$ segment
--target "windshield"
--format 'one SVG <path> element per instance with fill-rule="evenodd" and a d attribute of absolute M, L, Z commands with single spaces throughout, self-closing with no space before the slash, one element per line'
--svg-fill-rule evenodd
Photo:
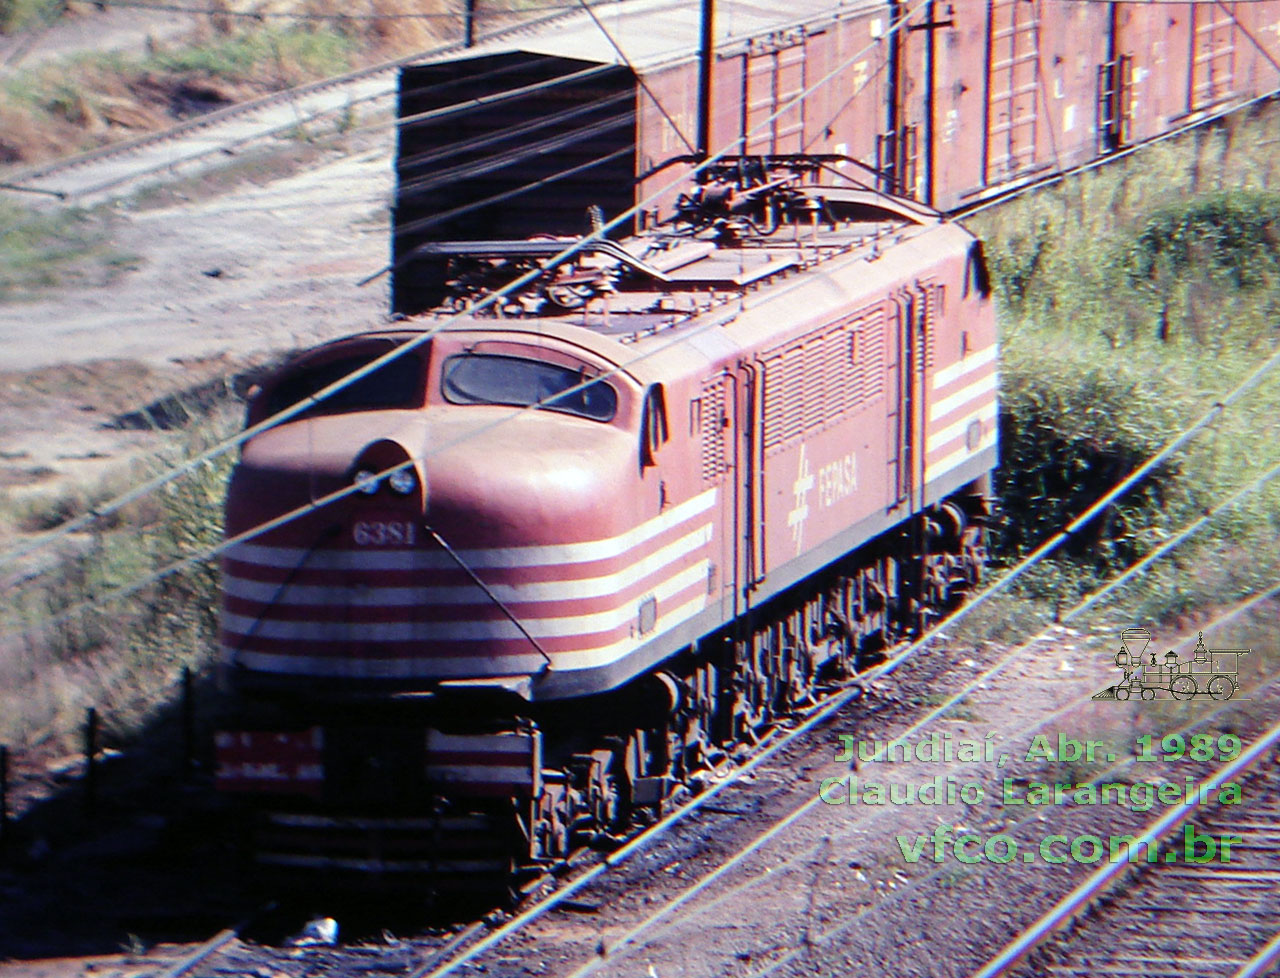
<path fill-rule="evenodd" d="M 422 363 L 418 356 L 406 355 L 387 363 L 370 374 L 338 391 L 299 415 L 303 417 L 361 411 L 417 407 L 421 404 Z M 342 378 L 374 361 L 387 351 L 381 350 L 327 362 L 310 368 L 305 368 L 285 377 L 270 391 L 267 409 L 269 417 L 303 400 Z"/>
<path fill-rule="evenodd" d="M 586 371 L 558 364 L 512 356 L 468 353 L 451 357 L 445 361 L 442 386 L 445 399 L 454 404 L 488 404 L 522 406 L 540 405 L 546 409 L 572 414 L 596 421 L 607 422 L 613 418 L 617 409 L 617 394 L 613 387 L 600 380 L 576 390 L 570 390 L 587 381 Z M 557 397 L 563 391 L 572 392 Z"/>

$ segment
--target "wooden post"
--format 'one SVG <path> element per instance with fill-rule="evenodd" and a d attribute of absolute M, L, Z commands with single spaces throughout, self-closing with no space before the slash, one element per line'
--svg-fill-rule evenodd
<path fill-rule="evenodd" d="M 194 687 L 192 674 L 190 666 L 184 666 L 182 674 L 182 730 L 183 752 L 183 769 L 184 773 L 190 772 L 194 767 L 195 737 L 195 720 Z"/>
<path fill-rule="evenodd" d="M 465 41 L 465 47 L 470 48 L 474 46 L 475 38 L 475 21 L 477 0 L 466 0 L 465 7 L 464 33 Z"/>
<path fill-rule="evenodd" d="M 84 803 L 86 817 L 92 820 L 96 812 L 97 774 L 95 762 L 97 751 L 98 717 L 96 708 L 91 707 L 87 710 L 84 734 L 85 770 L 84 775 Z"/>
<path fill-rule="evenodd" d="M 8 806 L 7 802 L 8 788 L 9 753 L 7 745 L 0 745 L 0 854 L 3 854 L 7 841 L 9 831 L 8 824 Z"/>

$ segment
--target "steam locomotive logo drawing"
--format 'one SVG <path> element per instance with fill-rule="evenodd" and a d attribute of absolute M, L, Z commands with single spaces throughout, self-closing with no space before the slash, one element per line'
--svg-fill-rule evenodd
<path fill-rule="evenodd" d="M 1212 650 L 1205 646 L 1202 631 L 1190 657 L 1181 660 L 1172 649 L 1158 658 L 1155 649 L 1150 649 L 1152 635 L 1145 627 L 1125 628 L 1121 635 L 1121 647 L 1114 660 L 1124 677 L 1120 682 L 1094 695 L 1093 699 L 1127 700 L 1138 695 L 1144 700 L 1153 700 L 1162 692 L 1170 694 L 1175 700 L 1188 700 L 1199 695 L 1206 695 L 1215 700 L 1230 700 L 1241 687 L 1238 679 L 1240 658 L 1252 650 Z"/>

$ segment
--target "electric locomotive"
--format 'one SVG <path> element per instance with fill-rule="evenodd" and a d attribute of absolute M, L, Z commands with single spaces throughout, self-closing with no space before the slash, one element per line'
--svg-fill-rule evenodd
<path fill-rule="evenodd" d="M 989 474 L 996 462 L 997 352 L 993 307 L 979 241 L 932 210 L 840 180 L 831 160 L 738 158 L 718 162 L 678 203 L 670 219 L 623 241 L 599 239 L 572 250 L 557 238 L 424 243 L 416 252 L 435 291 L 436 311 L 305 352 L 262 383 L 247 412 L 252 426 L 388 352 L 432 335 L 359 381 L 247 440 L 228 489 L 226 533 L 237 536 L 301 508 L 307 512 L 234 545 L 224 557 L 223 670 L 244 706 L 240 721 L 218 735 L 218 786 L 250 803 L 258 858 L 273 865 L 490 879 L 564 858 L 577 839 L 615 833 L 688 791 L 721 758 L 950 607 L 981 578 Z M 469 313 L 479 297 L 524 278 L 496 307 Z"/>

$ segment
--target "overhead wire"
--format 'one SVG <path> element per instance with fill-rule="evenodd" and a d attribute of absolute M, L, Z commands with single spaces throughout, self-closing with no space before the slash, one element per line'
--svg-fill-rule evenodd
<path fill-rule="evenodd" d="M 649 86 L 641 72 L 637 71 L 631 60 L 599 18 L 586 0 L 579 0 L 580 5 L 629 69 L 664 119 L 691 154 L 696 154 L 697 150 L 689 141 L 680 127 L 667 111 L 662 102 Z"/>
<path fill-rule="evenodd" d="M 213 7 L 197 7 L 167 3 L 152 3 L 145 0 L 93 0 L 97 6 L 128 8 L 199 16 L 222 17 L 260 21 L 272 19 L 310 21 L 456 20 L 461 21 L 464 16 L 464 11 L 371 13 L 364 14 L 269 11 L 239 11 Z M 523 13 L 527 11 L 567 10 L 578 7 L 575 2 L 544 4 L 534 3 L 516 8 L 478 9 L 477 14 L 492 16 Z"/>
<path fill-rule="evenodd" d="M 54 529 L 34 536 L 0 555 L 0 567 L 86 527 L 101 517 L 109 515 L 233 449 L 266 430 L 310 409 L 315 404 L 371 374 L 393 360 L 420 347 L 449 326 L 495 305 L 502 299 L 538 279 L 545 269 L 554 268 L 619 227 L 666 194 L 688 182 L 686 175 L 674 179 L 586 235 L 569 244 L 545 261 L 541 267 L 522 274 L 502 288 L 479 300 L 468 310 L 451 315 L 424 331 L 419 336 L 347 375 L 305 399 L 205 450 L 184 463 L 154 477 Z M 771 125 L 775 118 L 799 104 L 814 91 L 840 76 L 847 66 L 876 46 L 878 40 L 870 43 L 833 68 L 812 84 L 801 90 L 753 128 L 752 133 Z M 735 139 L 694 167 L 694 172 L 700 172 L 731 153 L 739 141 Z M 921 9 L 928 0 L 919 0 L 915 10 Z"/>
<path fill-rule="evenodd" d="M 657 928 L 644 943 L 623 943 L 616 938 L 603 956 L 611 963 L 626 957 L 635 950 L 648 946 L 674 928 L 701 916 L 765 883 L 782 871 L 801 865 L 819 850 L 820 843 L 770 866 L 770 877 L 757 875 L 723 892 L 684 915 Z M 864 909 L 838 927 L 809 940 L 809 947 L 799 946 L 783 958 L 771 963 L 765 970 L 754 973 L 750 978 L 760 978 L 812 951 L 814 946 L 829 942 L 866 917 L 882 910 L 889 904 L 904 897 L 910 890 L 947 872 L 945 866 L 929 876 L 910 880 L 891 896 L 886 894 L 881 903 Z M 1280 595 L 1280 580 L 1199 626 L 1199 632 L 1206 633 L 1246 613 L 1263 602 Z M 1028 725 L 1010 732 L 1008 736 L 1022 736 L 1033 732 L 1089 703 L 1093 694 L 1085 692 Z M 828 841 L 836 843 L 864 830 L 868 824 L 893 814 L 891 809 L 883 807 L 867 818 L 856 821 L 848 831 L 831 837 Z M 1035 821 L 1043 808 L 1054 808 L 1060 803 L 1056 801 L 1050 805 L 1037 807 L 1037 811 L 1004 831 L 1009 832 Z M 1227 702 L 1214 714 L 1199 717 L 1184 729 L 1205 723 L 1230 706 Z M 1175 648 L 1188 646 L 1193 638 L 1190 632 L 1173 641 Z M 1279 672 L 1266 679 L 1264 683 L 1280 681 Z M 1110 771 L 1121 769 L 1130 761 L 1116 764 Z M 1028 645 L 1035 645 L 1043 637 L 1043 633 Z M 1106 776 L 1108 772 L 1103 772 L 1094 781 Z M 901 737 L 894 736 L 890 741 L 897 742 Z"/>
<path fill-rule="evenodd" d="M 590 884 L 593 880 L 647 845 L 658 833 L 695 811 L 803 734 L 835 714 L 860 694 L 860 689 L 850 688 L 836 695 L 818 711 L 724 779 L 714 784 L 700 795 L 660 821 L 595 867 L 491 933 L 483 940 L 466 951 L 434 968 L 425 978 L 442 978 L 504 940 Z M 954 614 L 950 620 L 935 627 L 885 662 L 863 673 L 860 677 L 872 679 L 890 673 L 899 664 L 937 635 L 942 628 L 954 624 L 958 617 Z M 946 703 L 920 722 L 926 722 L 955 704 Z M 959 695 L 968 695 L 963 689 Z"/>
<path fill-rule="evenodd" d="M 739 866 L 750 856 L 823 803 L 822 796 L 818 794 L 760 833 L 711 873 L 703 877 L 632 928 L 619 940 L 623 944 L 630 943 L 662 919 L 699 895 L 726 874 Z M 1214 516 L 1232 507 L 1247 494 L 1257 490 L 1280 474 L 1278 462 L 1246 486 L 1233 492 L 1217 507 L 1212 508 L 1129 567 L 1116 578 L 1093 592 L 1062 616 L 1059 623 L 1070 621 L 1098 603 L 1200 529 Z M 899 741 L 918 732 L 933 720 L 941 716 L 1020 657 L 1033 643 L 1027 642 L 1014 648 L 894 738 Z M 606 963 L 607 959 L 597 957 L 574 972 L 570 978 L 584 978 Z M 867 763 L 882 759 L 890 746 L 884 743 Z M 886 674 L 892 670 L 883 668 L 887 663 L 868 671 Z M 904 659 L 900 653 L 895 659 L 895 667 Z M 951 627 L 955 622 L 954 615 L 946 624 Z"/>
<path fill-rule="evenodd" d="M 202 453 L 194 458 L 101 506 L 47 534 L 34 547 L 30 544 L 0 556 L 0 564 L 31 552 L 39 546 L 70 533 L 179 477 L 197 466 L 208 462 L 266 429 L 305 411 L 328 396 L 370 374 L 385 364 L 419 346 L 444 327 L 462 318 L 461 314 L 449 319 L 411 341 L 302 401 Z M 1085 514 L 1030 556 L 1017 568 L 968 606 L 970 610 L 1012 582 L 1019 574 L 1046 553 L 1055 548 L 1077 528 L 1082 525 L 1140 478 L 1156 464 L 1191 437 L 1199 428 L 1208 423 L 1228 404 L 1256 383 L 1262 374 L 1274 366 L 1274 356 L 1222 402 L 1217 403 L 1208 415 L 1121 484 L 1111 493 L 1101 499 Z M 570 256 L 584 244 L 600 236 L 611 227 L 621 223 L 655 198 L 683 181 L 677 180 L 616 218 L 610 224 L 570 245 L 548 263 Z M 799 93 L 756 127 L 758 129 L 770 124 L 773 118 L 790 109 L 793 103 L 801 101 L 814 90 L 842 72 L 848 63 L 870 50 L 874 44 L 854 54 L 846 63 L 838 66 L 811 86 Z M 503 295 L 531 281 L 539 272 L 533 271 L 478 303 L 476 310 L 494 302 Z M 157 575 L 151 575 L 129 592 L 133 593 L 155 580 L 179 569 L 179 565 L 171 565 Z M 732 144 L 718 152 L 701 166 L 705 166 L 727 154 Z M 215 554 L 211 553 L 180 563 L 182 567 Z M 278 526 L 281 522 L 273 522 L 270 526 Z M 263 527 L 256 532 L 266 532 Z"/>
<path fill-rule="evenodd" d="M 248 429 L 233 438 L 212 447 L 182 466 L 177 467 L 167 474 L 162 473 L 133 490 L 126 491 L 60 526 L 36 535 L 0 555 L 0 566 L 27 555 L 64 537 L 87 527 L 97 519 L 115 512 L 202 464 L 225 453 L 272 424 L 285 420 L 293 415 L 285 413 L 280 419 L 265 419 L 262 429 Z M 755 127 L 753 133 L 771 124 L 773 119 L 782 114 L 813 91 L 875 47 L 873 42 L 852 55 L 812 86 L 803 90 Z M 668 191 L 683 182 L 683 178 L 672 182 L 606 225 L 606 230 L 617 226 Z M 433 110 L 410 117 L 410 121 L 439 116 L 443 110 Z M 364 373 L 347 380 L 339 380 L 327 394 L 334 393 L 347 383 L 354 383 Z M 921 5 L 905 13 L 900 21 L 890 29 L 889 36 L 903 24 L 909 16 L 919 10 Z M 391 265 L 362 280 L 363 285 L 391 269 Z M 732 150 L 732 144 L 722 149 L 711 159 L 717 160 Z M 518 279 L 506 288 L 511 289 L 521 287 L 529 281 Z M 550 261 L 559 260 L 572 250 L 568 250 Z M 583 240 L 591 240 L 600 233 L 594 232 Z M 465 104 L 484 104 L 475 99 Z M 1273 357 L 1266 369 L 1276 364 Z M 369 365 L 373 370 L 383 364 Z M 866 79 L 859 91 L 870 82 Z M 991 204 L 985 203 L 974 210 Z"/>

